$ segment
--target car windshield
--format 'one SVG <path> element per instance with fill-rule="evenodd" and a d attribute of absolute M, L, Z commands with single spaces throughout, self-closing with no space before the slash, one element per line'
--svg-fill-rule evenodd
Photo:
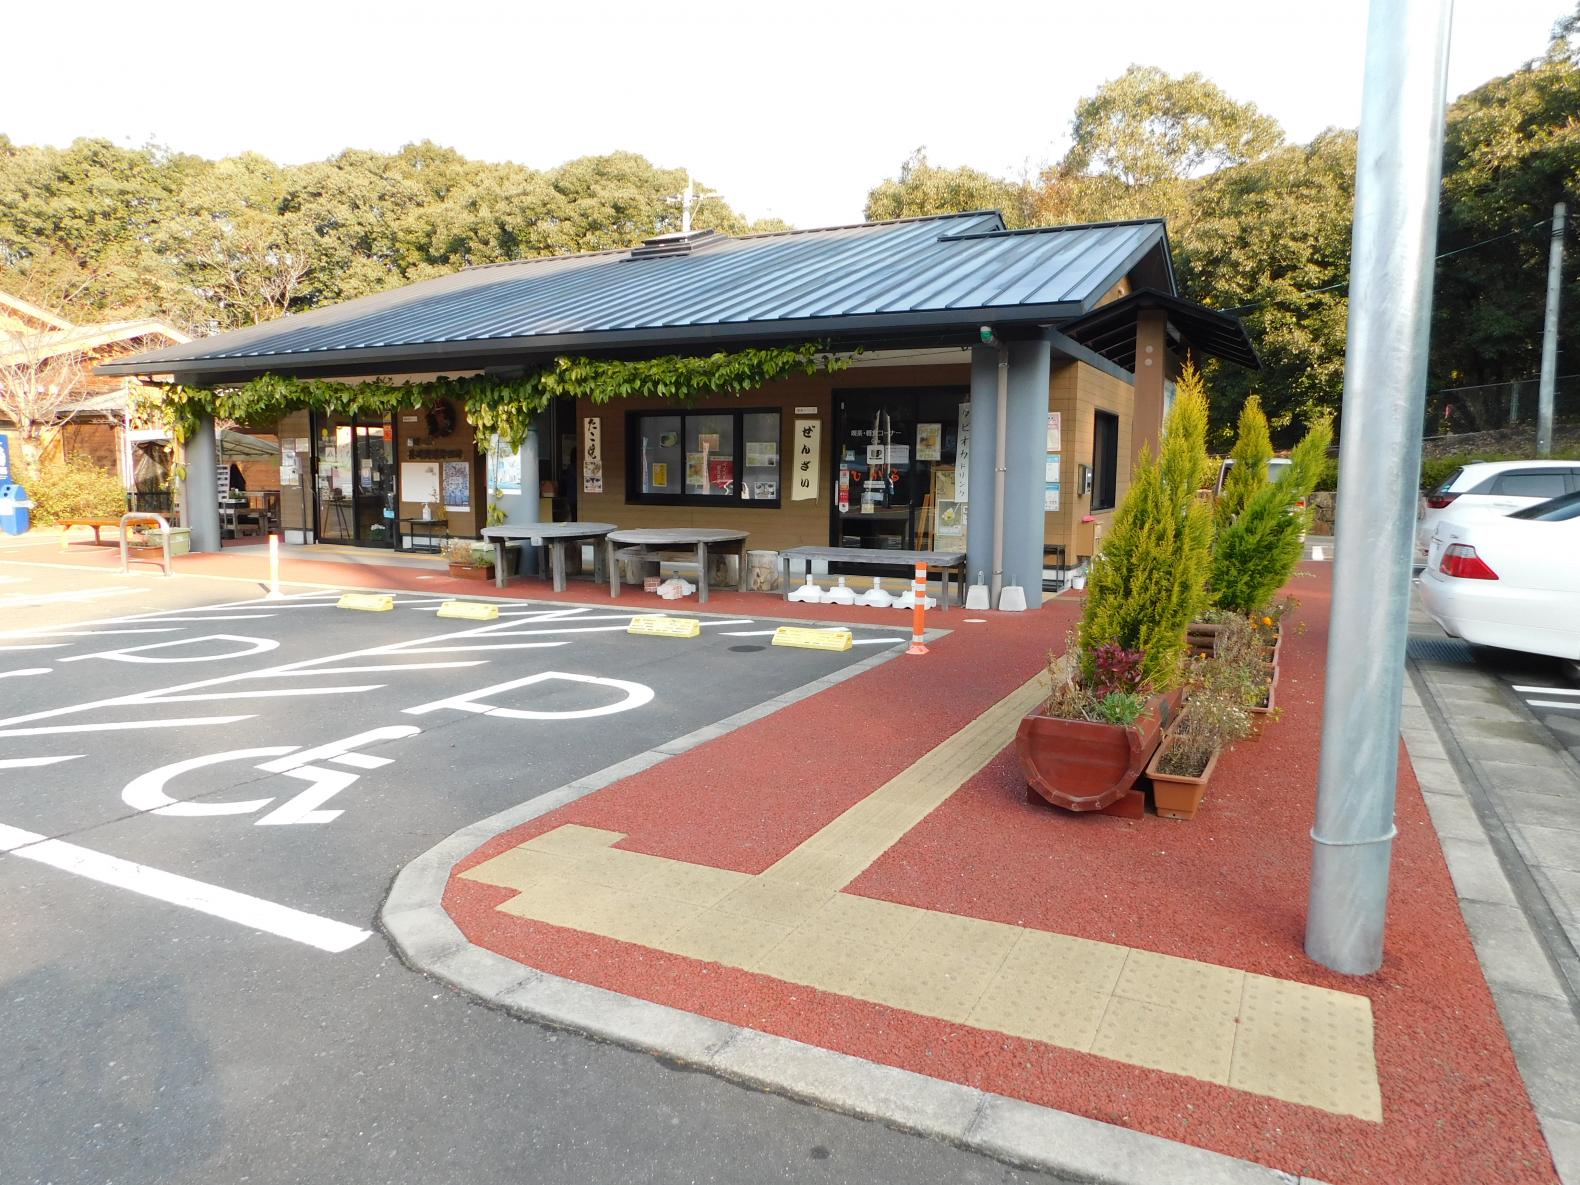
<path fill-rule="evenodd" d="M 1574 491 L 1516 511 L 1507 516 L 1511 518 L 1542 521 L 1564 521 L 1580 517 L 1580 491 Z"/>
<path fill-rule="evenodd" d="M 1465 471 L 1463 467 L 1456 469 L 1431 492 L 1437 494 L 1445 494 L 1452 491 L 1455 483 Z"/>

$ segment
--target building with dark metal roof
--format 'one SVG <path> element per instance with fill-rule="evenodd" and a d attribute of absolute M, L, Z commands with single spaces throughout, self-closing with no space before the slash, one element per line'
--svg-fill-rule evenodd
<path fill-rule="evenodd" d="M 1213 354 L 1254 367 L 1255 354 L 1234 318 L 1179 298 L 1164 224 L 1158 219 L 1010 230 L 993 210 L 849 226 L 740 236 L 704 231 L 653 238 L 631 249 L 488 265 L 107 364 L 103 371 L 199 386 L 232 386 L 259 376 L 414 382 L 483 372 L 518 373 L 558 357 L 637 358 L 808 343 L 856 358 L 849 368 L 680 406 L 661 399 L 551 407 L 522 460 L 527 471 L 506 490 L 484 471 L 471 425 L 420 407 L 366 424 L 303 411 L 280 423 L 284 524 L 293 538 L 398 546 L 409 540 L 401 520 L 442 503 L 452 535 L 475 535 L 490 501 L 510 518 L 590 518 L 628 526 L 719 526 L 748 531 L 755 549 L 798 545 L 969 550 L 973 572 L 989 566 L 995 522 L 1003 533 L 1006 579 L 1039 586 L 1045 558 L 1093 555 L 1140 448 L 1157 442 L 1172 381 L 1186 353 Z M 810 427 L 819 447 L 809 479 L 803 465 L 791 489 L 788 450 Z M 992 476 L 1001 463 L 1007 471 L 1005 505 L 995 507 Z M 1007 422 L 1004 457 L 996 457 L 1000 409 Z"/>

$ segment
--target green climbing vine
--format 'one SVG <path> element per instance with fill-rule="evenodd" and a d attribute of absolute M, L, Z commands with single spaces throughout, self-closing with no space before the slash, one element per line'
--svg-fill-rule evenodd
<path fill-rule="evenodd" d="M 617 398 L 652 397 L 688 402 L 705 395 L 749 391 L 786 376 L 843 370 L 852 360 L 832 355 L 818 342 L 783 348 L 748 349 L 705 356 L 667 356 L 642 360 L 609 360 L 560 355 L 542 367 L 514 377 L 485 375 L 398 384 L 302 379 L 266 374 L 240 385 L 221 387 L 173 386 L 142 402 L 139 413 L 166 423 L 181 440 L 189 438 L 203 415 L 248 424 L 265 424 L 302 408 L 341 415 L 378 416 L 446 401 L 463 406 L 481 445 L 496 434 L 516 449 L 524 439 L 532 421 L 554 398 L 585 399 L 601 404 Z"/>

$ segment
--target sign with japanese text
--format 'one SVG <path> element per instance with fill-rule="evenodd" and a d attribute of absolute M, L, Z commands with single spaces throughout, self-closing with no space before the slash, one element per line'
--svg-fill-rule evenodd
<path fill-rule="evenodd" d="M 601 419 L 597 417 L 587 417 L 584 421 L 584 438 L 582 452 L 583 492 L 590 494 L 601 494 L 603 490 L 602 446 L 601 441 Z"/>
<path fill-rule="evenodd" d="M 794 423 L 791 453 L 792 467 L 790 478 L 793 500 L 817 500 L 819 492 L 820 421 L 813 419 L 796 419 Z"/>

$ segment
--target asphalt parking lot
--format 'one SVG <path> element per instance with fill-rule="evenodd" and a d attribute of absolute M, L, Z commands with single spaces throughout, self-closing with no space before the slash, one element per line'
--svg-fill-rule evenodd
<path fill-rule="evenodd" d="M 1580 762 L 1580 664 L 1513 652 L 1479 648 L 1474 651 L 1478 665 L 1496 676 L 1544 727 L 1556 745 L 1565 749 Z"/>
<path fill-rule="evenodd" d="M 11 1059 L 0 1081 L 0 1182 L 424 1181 L 991 1181 L 1040 1179 L 970 1154 L 665 1066 L 650 1057 L 538 1028 L 476 1005 L 401 965 L 373 922 L 397 868 L 457 828 L 851 666 L 900 653 L 906 632 L 862 629 L 847 653 L 770 647 L 771 619 L 706 617 L 699 639 L 628 637 L 629 613 L 512 601 L 489 623 L 438 619 L 439 598 L 403 593 L 389 613 L 338 610 L 327 590 L 267 602 L 250 587 L 79 575 L 36 592 L 42 569 L 0 564 L 14 580 L 0 594 L 0 848 L 0 980 Z"/>

